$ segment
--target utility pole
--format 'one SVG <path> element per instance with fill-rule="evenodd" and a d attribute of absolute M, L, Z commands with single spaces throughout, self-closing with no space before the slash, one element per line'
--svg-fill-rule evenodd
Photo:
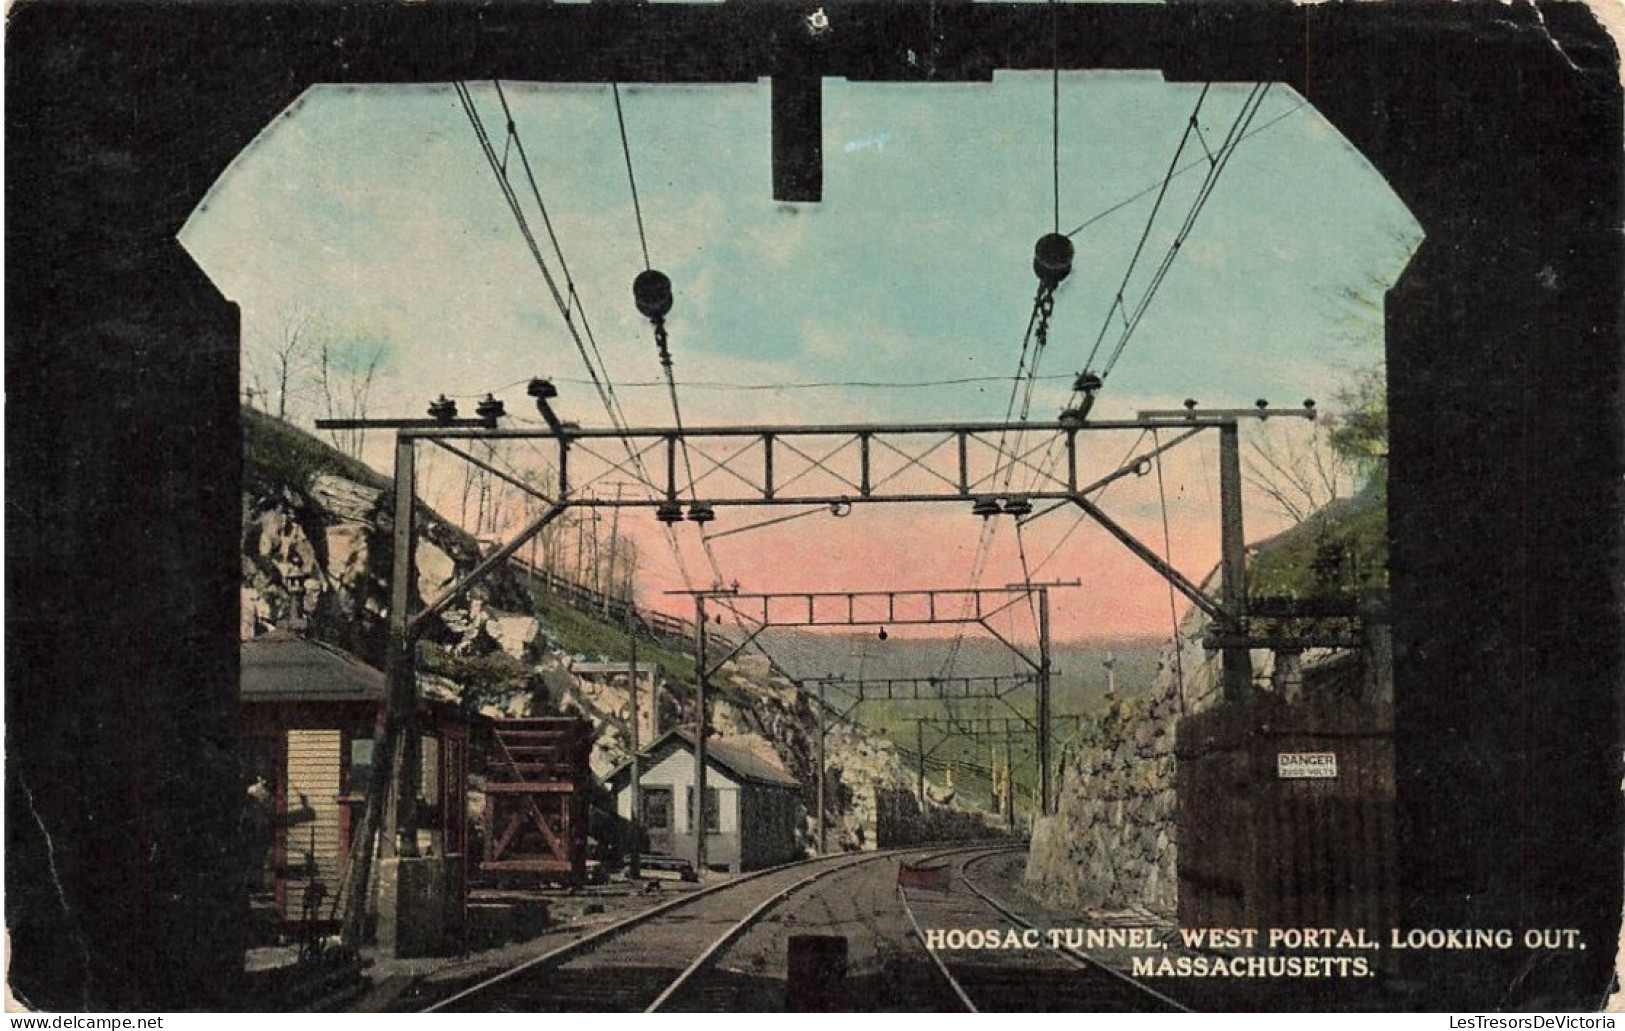
<path fill-rule="evenodd" d="M 706 594 L 698 591 L 695 596 L 696 628 L 696 716 L 694 782 L 694 799 L 690 813 L 695 841 L 695 865 L 697 876 L 704 878 L 707 867 L 706 834 L 704 807 L 706 779 L 706 739 L 708 728 L 708 688 L 709 672 L 707 666 Z"/>
<path fill-rule="evenodd" d="M 416 782 L 408 779 L 416 766 L 410 759 L 417 743 L 411 718 L 416 707 L 416 686 L 408 612 L 415 575 L 414 549 L 415 497 L 415 442 L 409 437 L 397 436 L 394 463 L 393 559 L 386 659 L 387 700 L 384 719 L 374 740 L 373 775 L 353 849 L 345 891 L 348 907 L 342 933 L 345 944 L 358 947 L 363 936 L 373 857 L 383 823 L 383 852 L 393 856 L 399 841 L 405 855 L 416 855 L 415 807 Z"/>
<path fill-rule="evenodd" d="M 637 664 L 637 641 L 632 610 L 628 609 L 627 622 L 630 653 L 628 666 L 630 695 L 629 710 L 631 765 L 630 770 L 630 811 L 633 836 L 633 846 L 630 859 L 629 874 L 632 879 L 639 879 L 641 875 L 641 852 L 644 823 L 641 802 L 640 767 L 640 723 L 639 700 L 640 689 Z"/>
<path fill-rule="evenodd" d="M 816 827 L 818 852 L 821 856 L 826 853 L 826 748 L 827 716 L 825 708 L 825 686 L 821 681 L 818 685 L 817 705 L 818 715 L 816 793 L 817 808 Z"/>
<path fill-rule="evenodd" d="M 1223 698 L 1230 703 L 1244 702 L 1251 696 L 1252 672 L 1250 653 L 1245 643 L 1236 643 L 1245 637 L 1247 629 L 1247 599 L 1244 531 L 1241 489 L 1242 485 L 1238 428 L 1234 422 L 1219 425 L 1220 454 L 1222 605 L 1226 615 L 1224 629 L 1231 641 L 1221 650 Z"/>
<path fill-rule="evenodd" d="M 1007 734 L 1004 739 L 1005 763 L 1005 792 L 1004 807 L 1006 815 L 1007 828 L 1013 832 L 1016 826 L 1015 805 L 1015 797 L 1012 740 Z"/>
<path fill-rule="evenodd" d="M 917 764 L 917 788 L 922 814 L 924 813 L 926 801 L 925 778 L 925 752 L 923 744 L 923 723 L 916 722 Z"/>
<path fill-rule="evenodd" d="M 616 581 L 616 565 L 618 550 L 618 526 L 623 484 L 618 481 L 615 485 L 616 493 L 616 505 L 613 510 L 611 520 L 611 532 L 608 550 L 607 569 L 603 575 L 602 600 L 602 612 L 606 619 L 610 616 L 610 597 Z"/>
<path fill-rule="evenodd" d="M 1037 587 L 1038 599 L 1038 623 L 1040 664 L 1037 676 L 1038 699 L 1037 756 L 1040 769 L 1040 815 L 1049 816 L 1052 792 L 1050 756 L 1051 722 L 1050 718 L 1051 690 L 1051 670 L 1048 586 Z"/>

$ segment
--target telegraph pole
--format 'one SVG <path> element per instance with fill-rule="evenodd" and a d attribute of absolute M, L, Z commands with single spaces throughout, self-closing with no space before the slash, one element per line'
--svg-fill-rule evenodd
<path fill-rule="evenodd" d="M 1252 672 L 1250 652 L 1244 641 L 1247 629 L 1247 600 L 1244 532 L 1241 489 L 1242 485 L 1238 428 L 1234 422 L 1219 425 L 1221 514 L 1221 596 L 1224 613 L 1224 629 L 1231 640 L 1222 650 L 1223 699 L 1232 703 L 1245 701 L 1251 696 Z"/>
<path fill-rule="evenodd" d="M 1040 768 L 1040 815 L 1049 815 L 1052 795 L 1050 753 L 1051 666 L 1048 586 L 1039 586 L 1038 591 L 1038 624 L 1040 664 L 1037 674 L 1038 697 L 1037 757 Z"/>
<path fill-rule="evenodd" d="M 1007 827 L 1012 833 L 1016 828 L 1014 775 L 1013 766 L 1013 750 L 1011 737 L 1006 735 L 1004 739 L 1005 765 L 1005 795 L 1004 804 Z"/>
<path fill-rule="evenodd" d="M 696 705 L 695 727 L 694 801 L 690 813 L 695 841 L 695 870 L 702 878 L 707 870 L 707 836 L 705 822 L 706 759 L 707 753 L 709 679 L 712 672 L 708 655 L 707 614 L 706 599 L 738 594 L 736 589 L 714 588 L 701 590 L 668 591 L 668 594 L 692 595 L 695 606 Z M 741 649 L 734 649 L 718 665 L 724 664 Z"/>
<path fill-rule="evenodd" d="M 345 944 L 358 947 L 363 936 L 373 856 L 388 805 L 389 811 L 382 844 L 384 853 L 393 855 L 401 829 L 411 826 L 410 847 L 416 850 L 415 808 L 401 798 L 410 764 L 404 760 L 415 738 L 408 728 L 417 697 L 409 623 L 409 609 L 414 572 L 415 486 L 415 441 L 397 435 L 394 460 L 394 487 L 392 580 L 386 649 L 387 700 L 384 719 L 374 740 L 373 771 L 344 889 L 347 908 L 342 934 Z M 403 755 L 397 760 L 397 741 Z"/>
<path fill-rule="evenodd" d="M 924 812 L 926 800 L 925 781 L 925 752 L 923 742 L 923 723 L 916 721 L 917 762 L 917 787 L 922 813 Z"/>
<path fill-rule="evenodd" d="M 822 855 L 826 853 L 826 750 L 827 716 L 825 708 L 825 686 L 821 681 L 818 685 L 817 706 L 818 714 L 816 790 L 817 802 L 816 832 L 818 853 Z"/>
<path fill-rule="evenodd" d="M 706 832 L 704 813 L 704 804 L 706 781 L 706 740 L 708 729 L 708 668 L 705 593 L 696 593 L 696 727 L 694 757 L 694 799 L 690 813 L 695 839 L 695 865 L 697 875 L 703 878 L 707 869 Z"/>
<path fill-rule="evenodd" d="M 641 849 L 644 824 L 641 803 L 640 767 L 640 721 L 639 702 L 640 686 L 638 678 L 636 637 L 634 622 L 634 609 L 629 607 L 627 619 L 630 654 L 628 667 L 630 696 L 629 711 L 631 764 L 630 769 L 630 813 L 633 835 L 633 847 L 630 858 L 629 875 L 633 880 L 641 877 Z"/>

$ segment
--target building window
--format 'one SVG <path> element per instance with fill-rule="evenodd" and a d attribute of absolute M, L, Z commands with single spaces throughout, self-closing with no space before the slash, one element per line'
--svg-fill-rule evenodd
<path fill-rule="evenodd" d="M 645 830 L 661 831 L 670 830 L 672 805 L 671 789 L 667 788 L 645 788 L 640 791 Z"/>
<path fill-rule="evenodd" d="M 720 815 L 718 789 L 707 787 L 705 791 L 705 831 L 710 832 L 720 832 Z M 693 799 L 694 790 L 691 786 L 687 791 L 687 811 L 690 827 L 694 825 L 693 815 L 694 811 Z"/>
<path fill-rule="evenodd" d="M 367 793 L 372 773 L 374 750 L 374 741 L 368 738 L 351 738 L 350 743 L 350 753 L 348 769 L 348 779 L 344 792 L 353 798 L 364 797 Z"/>

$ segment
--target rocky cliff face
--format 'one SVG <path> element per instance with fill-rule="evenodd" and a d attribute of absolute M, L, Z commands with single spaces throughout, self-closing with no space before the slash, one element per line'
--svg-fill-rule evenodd
<path fill-rule="evenodd" d="M 241 634 L 246 639 L 274 629 L 300 628 L 376 664 L 382 663 L 389 598 L 388 578 L 393 557 L 391 482 L 294 428 L 250 409 L 244 412 L 246 470 L 242 508 Z M 497 574 L 472 591 L 429 627 L 426 637 L 453 646 L 486 635 L 493 646 L 502 633 L 512 638 L 513 627 L 491 621 L 505 612 L 527 612 L 528 595 L 514 576 Z M 479 550 L 473 538 L 420 505 L 416 554 L 418 602 L 432 598 L 479 562 Z"/>

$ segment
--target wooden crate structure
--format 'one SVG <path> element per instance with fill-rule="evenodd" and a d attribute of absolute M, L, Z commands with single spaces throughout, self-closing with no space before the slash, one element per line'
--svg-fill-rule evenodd
<path fill-rule="evenodd" d="M 589 721 L 576 718 L 503 719 L 493 724 L 487 758 L 482 825 L 484 847 L 480 871 L 492 873 L 529 873 L 579 881 L 585 876 L 588 838 L 588 805 L 591 782 L 589 761 L 593 731 Z"/>

